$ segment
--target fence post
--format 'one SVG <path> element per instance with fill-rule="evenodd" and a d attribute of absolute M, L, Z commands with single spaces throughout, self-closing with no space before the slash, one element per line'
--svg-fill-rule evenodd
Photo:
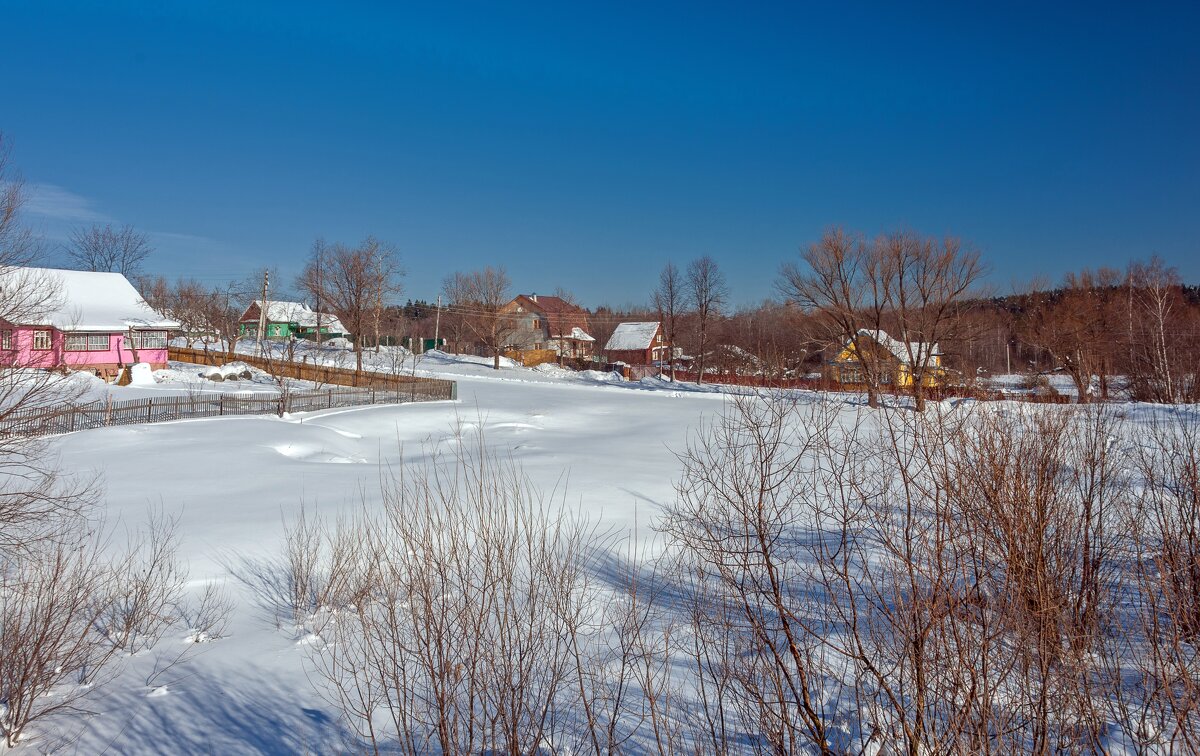
<path fill-rule="evenodd" d="M 147 400 L 147 422 L 150 422 L 152 417 L 152 409 L 153 399 L 151 398 Z"/>
<path fill-rule="evenodd" d="M 332 399 L 333 393 L 332 389 L 327 389 L 327 408 L 332 408 Z"/>

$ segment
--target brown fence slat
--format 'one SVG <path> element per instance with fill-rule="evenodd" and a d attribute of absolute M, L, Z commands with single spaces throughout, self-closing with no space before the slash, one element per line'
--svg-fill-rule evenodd
<path fill-rule="evenodd" d="M 375 388 L 410 392 L 415 396 L 417 392 L 432 391 L 431 397 L 453 398 L 455 382 L 439 379 L 356 370 L 242 354 L 229 355 L 223 352 L 199 350 L 179 347 L 169 347 L 169 360 L 205 365 L 222 365 L 232 362 L 241 362 L 278 376 L 320 383 L 365 388 Z"/>

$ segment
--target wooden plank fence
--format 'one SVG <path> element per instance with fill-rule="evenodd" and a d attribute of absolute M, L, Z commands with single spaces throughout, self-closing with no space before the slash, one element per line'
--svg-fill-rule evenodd
<path fill-rule="evenodd" d="M 0 415 L 0 436 L 40 437 L 103 427 L 162 422 L 192 418 L 277 414 L 310 411 L 343 407 L 445 400 L 452 398 L 451 387 L 436 385 L 407 388 L 399 391 L 368 388 L 334 388 L 318 391 L 291 391 L 280 394 L 194 394 L 131 400 L 96 402 L 81 405 L 16 410 Z M 439 384 L 453 384 L 447 380 Z"/>
<path fill-rule="evenodd" d="M 230 362 L 241 362 L 277 376 L 313 382 L 322 385 L 333 385 L 411 393 L 415 396 L 435 393 L 441 398 L 457 399 L 455 382 L 447 380 L 342 368 L 312 363 L 291 361 L 237 353 L 229 355 L 223 351 L 208 351 L 170 346 L 167 354 L 170 360 L 195 364 L 220 366 Z"/>

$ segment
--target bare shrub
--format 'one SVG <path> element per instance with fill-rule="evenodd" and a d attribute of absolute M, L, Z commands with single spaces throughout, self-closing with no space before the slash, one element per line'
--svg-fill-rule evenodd
<path fill-rule="evenodd" d="M 730 401 L 721 422 L 699 431 L 681 458 L 684 469 L 675 504 L 668 511 L 663 526 L 681 550 L 695 646 L 691 654 L 699 680 L 706 744 L 717 753 L 729 748 L 732 727 L 763 735 L 771 750 L 792 751 L 810 745 L 827 752 L 832 748 L 823 706 L 827 671 L 817 659 L 821 646 L 809 613 L 813 588 L 809 543 L 818 492 L 814 451 L 827 445 L 834 415 L 827 405 L 798 405 L 780 397 L 770 402 L 750 397 Z"/>
<path fill-rule="evenodd" d="M 366 544 L 354 576 L 341 584 L 368 587 L 323 627 L 324 644 L 316 644 L 311 663 L 350 726 L 372 750 L 528 753 L 544 749 L 604 752 L 620 749 L 648 723 L 645 737 L 660 737 L 666 753 L 673 737 L 660 709 L 651 712 L 647 697 L 661 705 L 670 695 L 664 658 L 653 653 L 656 617 L 629 562 L 617 562 L 618 590 L 607 589 L 585 568 L 591 556 L 611 541 L 582 520 L 558 509 L 561 503 L 535 489 L 514 464 L 490 457 L 479 447 L 449 459 L 436 454 L 425 465 L 403 468 L 384 486 L 382 514 L 357 518 L 342 540 Z"/>
<path fill-rule="evenodd" d="M 0 564 L 0 703 L 0 733 L 9 747 L 14 746 L 29 725 L 59 713 L 79 711 L 81 699 L 98 685 L 108 680 L 112 673 L 107 664 L 118 649 L 94 629 L 108 607 L 104 600 L 114 588 L 114 571 L 101 559 L 98 541 L 77 535 L 76 540 L 59 540 L 38 551 L 23 551 Z"/>
<path fill-rule="evenodd" d="M 1130 624 L 1135 630 L 1117 649 L 1134 661 L 1132 675 L 1137 685 L 1116 700 L 1116 713 L 1131 741 L 1145 749 L 1150 747 L 1189 752 L 1200 750 L 1200 420 L 1193 410 L 1182 410 L 1152 423 L 1143 434 L 1134 459 L 1139 483 L 1134 504 L 1129 510 L 1130 528 L 1133 534 L 1133 553 L 1129 561 L 1133 617 Z"/>
<path fill-rule="evenodd" d="M 194 643 L 205 643 L 225 637 L 228 627 L 229 617 L 234 607 L 234 601 L 222 583 L 208 582 L 195 600 L 185 598 L 178 605 L 179 616 L 183 624 L 189 630 L 188 641 Z"/>
<path fill-rule="evenodd" d="M 767 395 L 733 401 L 719 425 L 699 432 L 684 454 L 679 496 L 664 522 L 679 554 L 689 606 L 702 735 L 711 751 L 723 752 L 748 737 L 756 750 L 784 752 L 810 748 L 826 752 L 883 747 L 906 754 L 1102 749 L 1107 719 L 1100 701 L 1113 696 L 1105 638 L 1122 631 L 1115 549 L 1125 539 L 1118 513 L 1129 503 L 1113 443 L 1122 431 L 1117 417 L 1105 408 L 1008 414 L 987 409 L 861 414 L 835 422 L 830 406 Z"/>
<path fill-rule="evenodd" d="M 113 567 L 113 594 L 101 598 L 103 610 L 97 620 L 97 628 L 114 646 L 130 654 L 135 654 L 158 643 L 166 629 L 179 619 L 178 609 L 182 601 L 187 572 L 178 559 L 177 519 L 165 517 L 161 512 L 151 514 L 147 527 L 130 535 L 127 556 Z"/>
<path fill-rule="evenodd" d="M 1117 514 L 1126 503 L 1118 459 L 1111 446 L 1121 429 L 1113 411 L 1101 407 L 1024 413 L 982 413 L 972 418 L 957 444 L 945 483 L 958 518 L 972 532 L 971 557 L 979 578 L 973 587 L 983 603 L 981 608 L 1001 624 L 1009 653 L 999 651 L 1012 668 L 1005 673 L 1012 690 L 1007 710 L 1022 736 L 1011 744 L 1039 751 L 1101 747 L 1106 721 L 1094 702 L 1105 693 L 1100 683 L 1104 635 L 1117 630 L 1115 547 L 1122 539 Z"/>

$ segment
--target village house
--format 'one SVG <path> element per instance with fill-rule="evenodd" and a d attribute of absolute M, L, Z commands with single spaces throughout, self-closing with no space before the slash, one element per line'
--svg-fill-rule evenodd
<path fill-rule="evenodd" d="M 288 339 L 292 337 L 317 340 L 318 326 L 321 339 L 347 336 L 348 332 L 338 318 L 331 314 L 317 312 L 304 303 L 281 301 L 269 301 L 266 310 L 265 339 Z M 239 334 L 253 338 L 256 334 L 260 323 L 262 310 L 260 301 L 255 299 L 239 319 Z"/>
<path fill-rule="evenodd" d="M 912 359 L 925 363 L 926 369 L 923 379 L 923 386 L 932 387 L 939 385 L 945 377 L 945 370 L 942 365 L 942 355 L 937 344 L 914 342 L 907 343 L 894 339 L 882 330 L 859 329 L 856 339 L 848 339 L 830 364 L 831 376 L 835 381 L 844 384 L 865 384 L 866 374 L 862 358 L 854 346 L 856 340 L 869 364 L 875 366 L 881 386 L 894 386 L 900 388 L 912 388 L 913 382 Z"/>
<path fill-rule="evenodd" d="M 518 295 L 500 311 L 509 319 L 510 335 L 508 341 L 511 348 L 517 351 L 548 350 L 561 357 L 588 358 L 593 355 L 595 339 L 586 332 L 589 326 L 587 312 L 581 308 L 555 296 L 540 296 L 535 293 L 528 295 Z"/>
<path fill-rule="evenodd" d="M 124 276 L 118 273 L 29 268 L 11 268 L 0 274 L 0 283 L 10 303 L 16 301 L 20 312 L 8 314 L 15 322 L 0 319 L 0 354 L 8 367 L 69 368 L 91 372 L 108 380 L 116 377 L 122 369 L 135 363 L 149 363 L 153 369 L 166 368 L 168 331 L 178 329 L 180 324 L 153 310 Z"/>
<path fill-rule="evenodd" d="M 651 365 L 668 359 L 668 348 L 663 339 L 661 324 L 657 322 L 624 322 L 617 326 L 604 347 L 608 362 L 639 366 Z"/>

